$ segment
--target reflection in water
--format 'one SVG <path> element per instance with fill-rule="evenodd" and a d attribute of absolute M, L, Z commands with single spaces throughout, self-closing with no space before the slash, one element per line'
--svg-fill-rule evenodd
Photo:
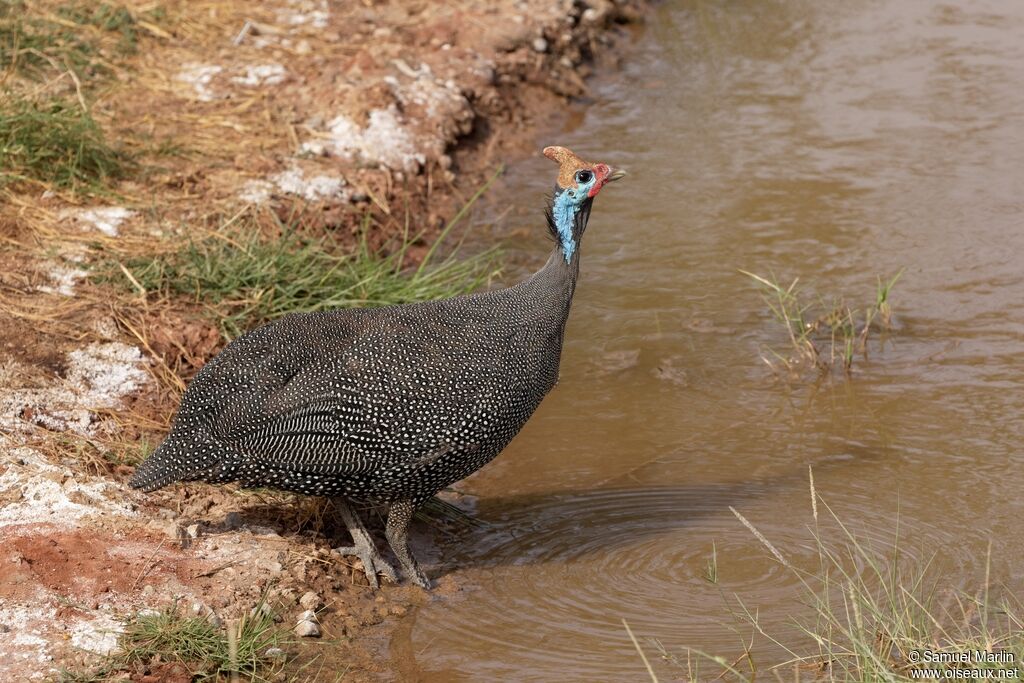
<path fill-rule="evenodd" d="M 596 99 L 577 128 L 546 138 L 630 171 L 630 178 L 599 197 L 583 247 L 582 276 L 567 334 L 561 383 L 505 454 L 463 487 L 479 498 L 479 516 L 494 526 L 475 531 L 445 554 L 467 590 L 423 608 L 395 648 L 412 654 L 421 680 L 624 680 L 644 674 L 619 621 L 625 616 L 639 635 L 716 652 L 734 652 L 739 641 L 722 597 L 737 594 L 776 633 L 802 608 L 796 584 L 728 511 L 735 506 L 797 565 L 814 562 L 806 468 L 813 464 L 819 493 L 869 544 L 892 544 L 897 516 L 904 546 L 912 558 L 932 555 L 954 585 L 976 584 L 988 538 L 995 538 L 993 577 L 1016 590 L 1024 589 L 1024 576 L 1009 558 L 1024 533 L 1002 501 L 1024 483 L 1020 445 L 1024 440 L 1024 365 L 1019 354 L 1024 328 L 1024 194 L 1024 5 L 979 1 L 959 7 L 929 2 L 692 1 L 663 4 L 631 55 L 625 72 L 596 85 Z M 893 296 L 902 331 L 884 350 L 876 349 L 852 380 L 816 388 L 780 386 L 767 377 L 758 354 L 786 342 L 740 269 L 800 279 L 822 295 L 868 303 L 878 275 L 889 275 L 906 268 Z M 535 200 L 553 178 L 549 162 L 539 158 L 512 169 L 499 193 L 525 199 L 494 235 L 530 226 L 509 248 L 523 275 L 543 262 L 547 247 Z M 716 587 L 701 578 L 714 544 L 721 581 Z"/>

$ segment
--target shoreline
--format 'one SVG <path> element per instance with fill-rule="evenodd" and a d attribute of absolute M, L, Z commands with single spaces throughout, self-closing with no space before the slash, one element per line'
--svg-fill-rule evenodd
<path fill-rule="evenodd" d="M 533 154 L 533 138 L 571 98 L 582 97 L 592 70 L 616 63 L 627 25 L 642 22 L 646 0 L 531 0 L 337 7 L 320 0 L 286 0 L 256 7 L 240 2 L 158 3 L 124 5 L 134 47 L 118 53 L 124 38 L 83 23 L 81 41 L 95 38 L 97 55 L 78 75 L 70 68 L 6 93 L 81 102 L 112 144 L 131 154 L 133 171 L 98 188 L 65 187 L 31 178 L 0 185 L 0 273 L 0 377 L 0 562 L 11 569 L 0 581 L 0 662 L 8 675 L 22 679 L 51 677 L 61 666 L 85 673 L 116 648 L 119 623 L 176 602 L 184 613 L 218 623 L 243 617 L 265 599 L 288 632 L 305 608 L 319 612 L 321 643 L 331 642 L 330 657 L 303 641 L 287 647 L 297 665 L 349 667 L 348 680 L 394 679 L 403 666 L 387 654 L 389 637 L 409 611 L 432 597 L 407 584 L 370 592 L 359 567 L 330 556 L 330 544 L 346 534 L 322 501 L 269 491 L 239 493 L 231 487 L 178 486 L 145 496 L 126 488 L 133 458 L 165 433 L 184 381 L 221 346 L 217 330 L 197 316 L 203 306 L 158 299 L 144 291 L 128 300 L 91 278 L 89 268 L 100 259 L 166 252 L 246 211 L 285 218 L 301 212 L 304 228 L 353 246 L 367 220 L 371 247 L 380 248 L 409 227 L 419 236 L 409 255 L 421 259 L 443 226 L 502 160 Z M 170 662 L 120 669 L 134 681 L 183 674 Z M 441 551 L 420 523 L 413 542 L 435 574 Z M 443 572 L 434 596 L 459 592 L 457 580 Z M 58 16 L 63 5 L 48 0 L 32 7 L 42 17 Z"/>

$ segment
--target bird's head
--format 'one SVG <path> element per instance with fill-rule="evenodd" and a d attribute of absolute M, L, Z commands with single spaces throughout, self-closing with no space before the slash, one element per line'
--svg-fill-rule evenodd
<path fill-rule="evenodd" d="M 614 181 L 624 176 L 625 172 L 603 163 L 586 162 L 566 147 L 550 146 L 543 150 L 544 155 L 559 164 L 559 173 L 547 216 L 552 235 L 561 246 L 566 262 L 570 262 L 586 227 L 592 202 L 606 183 Z"/>

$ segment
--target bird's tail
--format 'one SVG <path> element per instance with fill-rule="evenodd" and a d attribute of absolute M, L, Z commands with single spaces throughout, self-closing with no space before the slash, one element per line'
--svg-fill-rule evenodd
<path fill-rule="evenodd" d="M 204 432 L 197 431 L 182 437 L 171 435 L 138 467 L 128 482 L 130 486 L 148 492 L 156 490 L 175 482 L 201 479 L 206 481 L 225 480 L 222 475 L 233 468 L 225 466 L 238 458 L 233 452 Z"/>

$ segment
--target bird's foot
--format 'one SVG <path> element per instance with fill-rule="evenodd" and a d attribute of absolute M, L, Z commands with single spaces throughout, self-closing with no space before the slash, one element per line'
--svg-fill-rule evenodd
<path fill-rule="evenodd" d="M 411 581 L 417 585 L 427 590 L 431 590 L 434 586 L 433 582 L 427 577 L 425 573 L 417 566 L 412 568 L 405 568 L 405 572 Z"/>
<path fill-rule="evenodd" d="M 382 574 L 393 583 L 398 583 L 397 571 L 385 560 L 381 556 L 372 543 L 358 543 L 352 546 L 333 548 L 332 553 L 345 557 L 355 557 L 361 560 L 367 580 L 372 588 L 379 588 L 378 573 Z"/>

